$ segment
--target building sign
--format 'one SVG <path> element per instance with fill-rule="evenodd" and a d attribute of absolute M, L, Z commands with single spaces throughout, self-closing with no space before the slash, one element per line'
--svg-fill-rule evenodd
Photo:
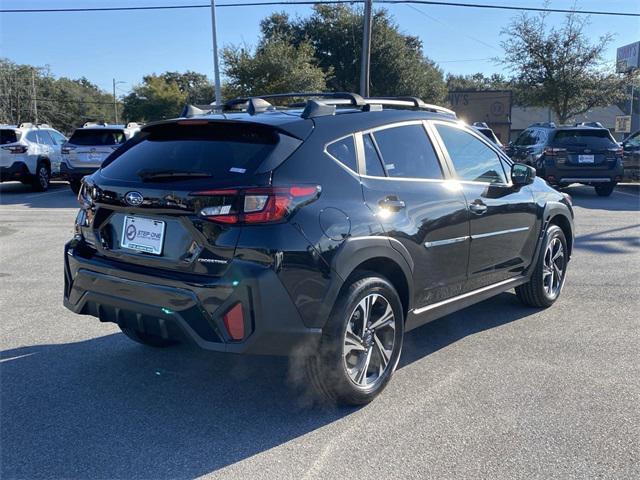
<path fill-rule="evenodd" d="M 640 67 L 640 41 L 619 48 L 617 49 L 616 62 L 617 72 L 621 73 L 635 70 Z"/>
<path fill-rule="evenodd" d="M 626 115 L 624 116 L 616 116 L 615 129 L 615 133 L 631 133 L 631 119 L 632 119 L 631 115 Z"/>
<path fill-rule="evenodd" d="M 459 118 L 469 124 L 476 122 L 485 122 L 491 127 L 502 142 L 507 142 L 509 138 L 511 119 L 511 113 L 512 91 L 488 90 L 486 91 L 450 91 L 448 95 L 449 104 L 456 113 Z"/>

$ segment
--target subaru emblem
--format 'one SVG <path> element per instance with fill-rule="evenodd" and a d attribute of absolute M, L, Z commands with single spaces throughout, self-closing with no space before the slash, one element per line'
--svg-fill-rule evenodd
<path fill-rule="evenodd" d="M 129 191 L 125 196 L 125 202 L 129 205 L 134 206 L 138 206 L 142 204 L 144 199 L 141 193 L 134 191 Z"/>

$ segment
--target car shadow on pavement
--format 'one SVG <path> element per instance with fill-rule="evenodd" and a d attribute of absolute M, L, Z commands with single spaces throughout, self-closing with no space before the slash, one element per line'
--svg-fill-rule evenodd
<path fill-rule="evenodd" d="M 640 211 L 640 196 L 637 190 L 619 187 L 614 192 L 610 197 L 601 197 L 596 194 L 593 187 L 585 186 L 572 186 L 561 190 L 567 193 L 572 197 L 574 207 L 579 207 L 592 210 L 623 211 L 636 212 Z"/>
<path fill-rule="evenodd" d="M 289 373 L 291 366 L 286 358 L 239 356 L 211 353 L 180 346 L 164 350 L 151 349 L 133 343 L 120 333 L 68 344 L 29 346 L 1 352 L 2 478 L 189 478 L 209 473 L 282 444 L 353 413 L 356 409 L 309 403 L 302 386 L 296 385 Z M 400 368 L 472 334 L 517 320 L 537 311 L 521 306 L 513 294 L 502 294 L 494 299 L 433 322 L 407 334 Z"/>
<path fill-rule="evenodd" d="M 595 253 L 607 254 L 632 253 L 640 253 L 640 236 L 629 235 L 629 230 L 640 233 L 640 224 L 637 224 L 624 227 L 600 231 L 594 233 L 577 236 L 575 242 L 575 249 L 583 249 L 592 251 Z"/>
<path fill-rule="evenodd" d="M 52 182 L 46 192 L 34 192 L 31 187 L 17 182 L 0 183 L 0 205 L 13 205 L 26 206 L 30 208 L 78 208 L 78 204 L 76 196 L 71 190 L 67 182 Z"/>

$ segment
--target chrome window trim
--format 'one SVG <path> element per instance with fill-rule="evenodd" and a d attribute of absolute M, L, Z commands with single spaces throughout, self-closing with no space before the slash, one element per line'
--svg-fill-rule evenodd
<path fill-rule="evenodd" d="M 354 171 L 350 168 L 344 164 L 338 159 L 328 152 L 327 147 L 337 142 L 345 139 L 351 136 L 354 144 L 354 150 L 356 157 L 356 164 L 358 168 L 360 168 L 359 155 L 359 151 L 357 143 L 355 134 L 352 133 L 336 138 L 325 144 L 322 151 L 341 167 L 351 174 L 357 178 L 361 177 L 359 173 Z"/>

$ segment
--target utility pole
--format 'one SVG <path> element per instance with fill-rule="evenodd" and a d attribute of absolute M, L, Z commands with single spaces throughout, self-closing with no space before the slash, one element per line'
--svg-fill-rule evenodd
<path fill-rule="evenodd" d="M 35 69 L 33 69 L 32 72 L 32 86 L 33 102 L 34 116 L 34 120 L 36 125 L 38 124 L 38 120 L 37 101 L 37 95 L 35 79 Z"/>
<path fill-rule="evenodd" d="M 213 53 L 214 71 L 215 100 L 216 108 L 220 108 L 222 104 L 221 91 L 219 68 L 218 53 L 217 43 L 216 20 L 216 15 L 215 0 L 211 0 L 211 10 L 212 32 Z"/>
<path fill-rule="evenodd" d="M 373 0 L 365 0 L 364 19 L 364 25 L 362 51 L 360 81 L 360 95 L 366 98 L 369 96 L 370 74 L 370 58 L 371 46 L 372 24 L 372 6 Z"/>
<path fill-rule="evenodd" d="M 115 78 L 113 78 L 113 94 L 114 116 L 114 124 L 118 124 L 118 110 L 117 105 L 116 86 L 118 84 L 123 84 L 127 82 L 122 81 L 118 81 L 117 82 Z"/>

